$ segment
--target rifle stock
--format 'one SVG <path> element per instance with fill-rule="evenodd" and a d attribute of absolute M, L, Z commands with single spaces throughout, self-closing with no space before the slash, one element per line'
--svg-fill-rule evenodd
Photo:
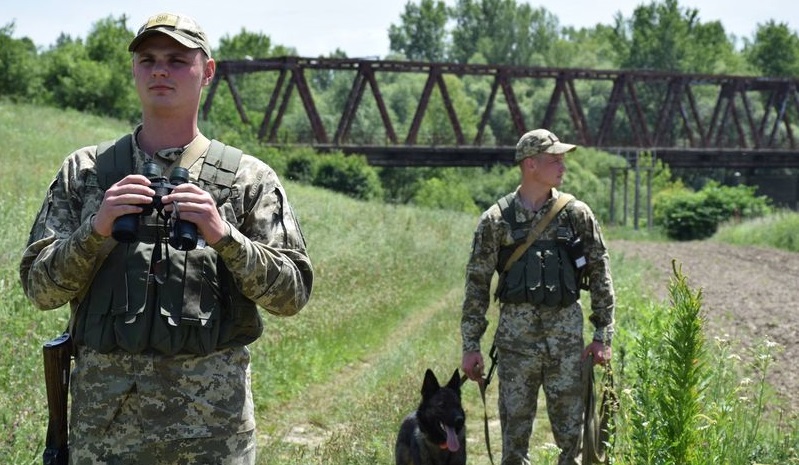
<path fill-rule="evenodd" d="M 44 367 L 48 409 L 48 422 L 43 459 L 43 465 L 68 465 L 69 452 L 68 447 L 68 396 L 71 365 L 72 342 L 69 334 L 66 333 L 44 343 L 43 348 Z"/>

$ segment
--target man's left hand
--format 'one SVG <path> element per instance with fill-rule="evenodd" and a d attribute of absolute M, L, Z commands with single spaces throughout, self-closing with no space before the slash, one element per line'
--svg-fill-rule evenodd
<path fill-rule="evenodd" d="M 594 363 L 597 364 L 604 365 L 610 361 L 612 357 L 612 350 L 610 345 L 606 345 L 600 341 L 592 341 L 584 350 L 582 357 L 584 359 L 589 355 L 593 355 Z"/>
<path fill-rule="evenodd" d="M 217 208 L 216 203 L 212 196 L 195 184 L 186 183 L 178 185 L 170 194 L 162 198 L 166 211 L 173 212 L 173 202 L 177 202 L 181 221 L 186 221 L 196 224 L 199 232 L 208 245 L 213 245 L 228 234 L 226 223 L 221 217 Z"/>

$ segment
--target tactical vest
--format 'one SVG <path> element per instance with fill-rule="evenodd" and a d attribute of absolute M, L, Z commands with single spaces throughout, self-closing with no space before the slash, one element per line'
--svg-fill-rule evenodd
<path fill-rule="evenodd" d="M 572 304 L 579 298 L 580 282 L 580 273 L 569 252 L 569 246 L 576 236 L 571 225 L 570 210 L 573 200 L 556 216 L 557 226 L 556 239 L 537 239 L 511 267 L 506 273 L 504 268 L 513 251 L 527 238 L 531 228 L 530 222 L 519 223 L 516 219 L 516 213 L 513 200 L 514 192 L 497 201 L 504 220 L 510 225 L 513 244 L 501 246 L 498 255 L 497 270 L 500 276 L 495 296 L 502 303 L 543 305 L 551 307 L 559 306 L 564 307 Z"/>
<path fill-rule="evenodd" d="M 119 349 L 132 353 L 155 351 L 166 354 L 188 353 L 206 354 L 225 347 L 246 345 L 257 339 L 263 331 L 263 322 L 254 302 L 242 295 L 222 260 L 211 247 L 201 247 L 188 251 L 180 251 L 170 246 L 156 213 L 140 219 L 138 242 L 116 244 L 100 266 L 88 291 L 78 307 L 73 332 L 75 342 L 105 353 Z M 242 154 L 240 150 L 212 139 L 197 180 L 199 185 L 213 196 L 218 207 L 239 195 L 233 184 Z M 131 134 L 114 141 L 98 145 L 96 167 L 98 182 L 103 191 L 133 171 Z"/>

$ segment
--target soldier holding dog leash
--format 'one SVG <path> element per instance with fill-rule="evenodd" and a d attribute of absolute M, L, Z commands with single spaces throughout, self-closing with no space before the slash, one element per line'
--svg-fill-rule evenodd
<path fill-rule="evenodd" d="M 495 296 L 500 302 L 500 314 L 494 340 L 497 350 L 498 404 L 502 433 L 502 465 L 529 464 L 529 443 L 537 408 L 538 390 L 543 387 L 554 439 L 560 450 L 558 465 L 578 465 L 584 414 L 582 363 L 590 355 L 597 364 L 607 364 L 611 358 L 615 299 L 607 250 L 598 222 L 589 206 L 570 195 L 558 191 L 565 172 L 564 157 L 577 146 L 561 142 L 547 129 L 536 129 L 523 135 L 517 144 L 515 158 L 521 173 L 521 183 L 517 190 L 504 197 L 482 214 L 475 232 L 471 254 L 467 267 L 461 326 L 463 355 L 462 368 L 469 378 L 479 382 L 483 374 L 484 364 L 480 341 L 488 325 L 486 314 L 491 299 L 490 288 L 494 273 L 500 273 Z M 592 312 L 589 318 L 595 329 L 592 340 L 586 347 L 583 340 L 583 313 L 579 299 L 580 289 L 590 291 Z"/>

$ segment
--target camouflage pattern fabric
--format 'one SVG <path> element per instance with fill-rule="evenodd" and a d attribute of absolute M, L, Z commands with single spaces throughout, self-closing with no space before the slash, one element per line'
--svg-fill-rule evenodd
<path fill-rule="evenodd" d="M 73 465 L 102 463 L 137 464 L 151 463 L 198 464 L 254 464 L 255 448 L 253 401 L 250 388 L 249 350 L 245 347 L 224 349 L 203 357 L 188 355 L 173 356 L 116 353 L 102 354 L 85 347 L 79 347 L 71 380 L 70 451 Z"/>
<path fill-rule="evenodd" d="M 240 441 L 238 433 L 253 431 L 254 423 L 249 377 L 249 356 L 244 346 L 216 351 L 207 356 L 179 355 L 171 357 L 148 354 L 133 355 L 118 351 L 102 355 L 80 346 L 71 385 L 72 395 L 70 445 L 76 457 L 121 453 L 117 457 L 134 456 L 143 451 L 138 449 L 173 451 L 168 442 L 214 437 L 220 449 Z M 302 232 L 277 175 L 270 167 L 252 156 L 243 155 L 233 186 L 239 193 L 235 202 L 229 201 L 219 207 L 222 218 L 228 222 L 230 234 L 213 246 L 242 293 L 266 311 L 278 315 L 295 315 L 309 300 L 313 281 L 313 271 Z M 35 220 L 20 265 L 20 278 L 27 297 L 40 309 L 53 309 L 69 303 L 77 309 L 79 294 L 92 277 L 96 259 L 106 239 L 93 232 L 91 222 L 103 199 L 104 192 L 98 185 L 95 166 L 96 145 L 77 150 L 67 157 L 49 188 L 41 209 Z M 79 458 L 76 463 L 249 463 L 251 458 L 238 461 L 194 460 L 132 461 L 123 458 L 93 462 Z M 165 170 L 179 155 L 180 149 L 159 151 L 154 158 Z M 133 142 L 134 171 L 140 173 L 146 156 Z M 190 168 L 191 178 L 196 179 L 202 164 L 198 162 Z"/>
<path fill-rule="evenodd" d="M 566 307 L 523 304 L 502 304 L 494 338 L 498 351 L 499 408 L 503 434 L 503 465 L 528 464 L 528 449 L 536 408 L 538 390 L 543 384 L 554 436 L 562 452 L 559 464 L 574 464 L 573 452 L 579 443 L 582 410 L 580 357 L 584 348 L 582 307 L 579 300 Z M 465 292 L 461 320 L 462 350 L 466 352 L 481 351 L 480 341 L 488 326 L 486 314 L 490 303 L 492 279 L 495 275 L 500 247 L 513 244 L 510 225 L 503 219 L 498 205 L 494 204 L 481 215 L 474 236 L 471 255 L 467 265 Z M 593 338 L 611 344 L 613 333 L 615 300 L 608 255 L 599 224 L 588 206 L 577 199 L 568 208 L 576 233 L 584 244 L 588 264 L 584 272 L 588 279 L 591 304 L 589 320 L 594 327 Z M 530 228 L 543 218 L 561 194 L 552 188 L 552 198 L 536 213 L 531 212 L 514 196 L 516 219 L 520 223 L 532 220 Z M 553 221 L 542 232 L 540 240 L 555 240 L 559 222 Z"/>
<path fill-rule="evenodd" d="M 497 353 L 498 399 L 498 408 L 502 433 L 502 465 L 529 465 L 529 445 L 537 409 L 538 393 L 542 386 L 546 400 L 547 412 L 555 442 L 561 451 L 557 465 L 577 465 L 580 451 L 583 413 L 582 387 L 580 381 L 583 342 L 576 332 L 563 333 L 563 329 L 575 330 L 582 327 L 582 316 L 577 312 L 572 312 L 564 317 L 544 311 L 530 318 L 533 328 L 544 333 L 556 334 L 550 337 L 542 337 L 532 350 L 539 353 L 534 356 L 500 348 Z"/>

